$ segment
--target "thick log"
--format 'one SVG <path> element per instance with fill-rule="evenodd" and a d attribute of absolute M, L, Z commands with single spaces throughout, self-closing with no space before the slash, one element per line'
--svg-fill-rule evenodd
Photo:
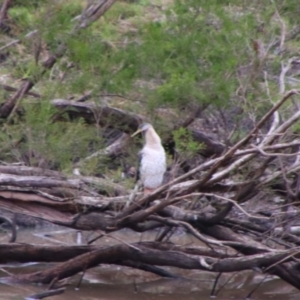
<path fill-rule="evenodd" d="M 92 191 L 87 188 L 87 183 L 99 188 L 99 190 L 110 191 L 110 193 L 118 195 L 124 195 L 129 193 L 131 191 L 126 189 L 122 186 L 108 180 L 101 178 L 94 177 L 88 176 L 80 176 L 64 177 L 61 173 L 53 171 L 47 170 L 41 171 L 41 176 L 35 176 L 30 174 L 32 173 L 39 172 L 39 168 L 28 168 L 16 170 L 12 168 L 0 167 L 0 173 L 2 169 L 2 174 L 0 174 L 0 186 L 6 187 L 7 186 L 19 188 L 25 188 L 33 190 L 37 188 L 42 189 L 48 189 L 59 188 L 64 189 L 69 191 L 68 195 L 65 194 L 61 197 L 69 196 L 70 190 L 77 190 L 75 195 L 75 191 L 73 191 L 73 196 L 78 195 L 78 190 L 82 191 L 82 193 L 91 196 L 100 196 L 97 193 Z M 13 175 L 15 174 L 22 174 L 20 175 Z"/>
<path fill-rule="evenodd" d="M 0 186 L 7 186 L 7 185 L 11 186 L 22 187 L 43 188 L 57 188 L 55 187 L 71 188 L 78 189 L 79 185 L 79 180 L 69 181 L 62 181 L 54 179 L 48 177 L 36 176 L 20 176 L 5 174 L 0 174 Z"/>
<path fill-rule="evenodd" d="M 42 245 L 12 243 L 8 244 L 0 244 L 0 263 L 17 262 L 21 263 L 34 262 L 64 262 L 80 255 L 97 250 L 100 250 L 106 248 L 106 246 L 90 245 L 76 245 L 64 246 Z M 229 253 L 221 248 L 212 250 L 202 246 L 192 247 L 176 246 L 171 243 L 147 242 L 141 242 L 136 245 L 151 249 L 158 249 L 161 251 L 175 251 L 195 255 L 210 256 L 216 258 L 234 257 L 236 255 Z"/>
<path fill-rule="evenodd" d="M 108 106 L 102 106 L 97 104 L 93 102 L 84 102 L 86 103 L 72 101 L 61 99 L 56 99 L 51 101 L 51 102 L 56 108 L 61 109 L 63 113 L 68 115 L 68 119 L 82 118 L 88 123 L 97 123 L 101 126 L 112 126 L 115 128 L 123 129 L 122 130 L 127 133 L 133 133 L 143 121 L 143 117 L 139 115 L 129 113 L 120 109 L 115 108 Z"/>
<path fill-rule="evenodd" d="M 129 245 L 121 244 L 107 247 L 80 255 L 68 261 L 43 271 L 35 272 L 30 274 L 18 275 L 13 278 L 12 281 L 50 283 L 55 278 L 58 280 L 69 277 L 77 273 L 96 266 L 102 263 L 109 264 L 117 264 L 121 261 L 131 261 L 143 263 L 151 265 L 162 266 L 169 266 L 187 269 L 197 269 L 215 272 L 230 272 L 246 270 L 257 267 L 261 268 L 265 268 L 271 265 L 279 262 L 284 259 L 288 260 L 292 259 L 291 255 L 296 254 L 296 250 L 282 251 L 278 251 L 271 253 L 267 253 L 243 257 L 216 259 L 210 257 L 190 255 L 174 251 L 163 251 L 146 248 L 138 244 Z"/>
<path fill-rule="evenodd" d="M 46 246 L 42 245 L 22 244 L 15 243 L 13 244 L 0 244 L 0 263 L 17 262 L 21 263 L 34 262 L 63 262 L 70 259 L 88 252 L 90 252 L 100 248 L 94 245 L 58 246 Z"/>

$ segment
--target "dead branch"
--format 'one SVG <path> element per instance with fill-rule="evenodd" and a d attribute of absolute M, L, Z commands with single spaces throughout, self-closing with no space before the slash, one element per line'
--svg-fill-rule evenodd
<path fill-rule="evenodd" d="M 296 38 L 300 33 L 300 26 L 295 26 L 295 28 L 294 28 L 287 33 L 284 40 L 287 42 Z M 270 48 L 273 48 L 280 47 L 280 46 L 282 42 L 282 38 L 281 37 L 277 39 L 272 43 L 271 42 Z"/>
<path fill-rule="evenodd" d="M 1 6 L 0 15 L 0 29 L 5 32 L 10 28 L 6 25 L 7 13 L 8 10 L 11 5 L 12 1 L 10 0 L 4 0 Z"/>
<path fill-rule="evenodd" d="M 3 90 L 11 92 L 16 92 L 17 90 L 18 89 L 11 86 L 2 84 L 0 84 L 0 86 Z M 30 91 L 26 93 L 28 94 L 26 95 L 32 96 L 36 98 L 41 98 L 41 95 L 37 94 L 39 93 L 31 92 Z M 1 52 L 1 48 L 0 50 Z"/>
<path fill-rule="evenodd" d="M 7 174 L 25 176 L 40 176 L 55 177 L 59 179 L 66 178 L 62 173 L 55 171 L 52 170 L 35 167 L 31 167 L 20 165 L 0 165 L 0 173 Z"/>
<path fill-rule="evenodd" d="M 64 293 L 65 289 L 66 288 L 60 288 L 56 289 L 53 289 L 49 290 L 39 293 L 34 294 L 29 296 L 28 298 L 31 299 L 42 299 L 56 295 L 58 295 Z"/>
<path fill-rule="evenodd" d="M 0 110 L 0 117 L 2 118 L 6 118 L 9 116 L 18 100 L 22 99 L 25 94 L 29 92 L 29 91 L 33 86 L 34 85 L 31 81 L 25 80 L 15 94 L 4 103 L 1 105 Z"/>
<path fill-rule="evenodd" d="M 89 6 L 88 6 L 80 17 L 79 28 L 85 28 L 89 26 L 89 25 L 97 20 L 117 1 L 115 0 L 101 0 L 99 1 L 94 1 L 94 4 L 89 4 Z"/>
<path fill-rule="evenodd" d="M 96 152 L 89 156 L 84 159 L 84 161 L 90 160 L 91 159 L 95 157 L 102 156 L 114 157 L 119 156 L 122 152 L 123 154 L 124 150 L 128 144 L 130 137 L 128 134 L 124 133 L 117 139 L 117 140 L 110 145 L 104 149 Z"/>
<path fill-rule="evenodd" d="M 10 47 L 20 43 L 21 41 L 20 39 L 16 39 L 12 41 L 5 45 L 1 47 L 0 48 L 0 52 Z M 38 30 L 34 30 L 30 32 L 25 35 L 24 38 L 30 38 L 38 33 Z"/>

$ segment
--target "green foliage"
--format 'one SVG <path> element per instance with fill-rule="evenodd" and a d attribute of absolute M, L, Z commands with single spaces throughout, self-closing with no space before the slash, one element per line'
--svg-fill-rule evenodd
<path fill-rule="evenodd" d="M 45 8 L 41 10 L 41 13 L 37 16 L 39 17 L 37 21 L 41 32 L 43 41 L 45 41 L 52 51 L 55 51 L 60 44 L 67 42 L 71 35 L 71 31 L 74 26 L 73 18 L 81 13 L 82 9 L 80 4 L 75 2 L 65 3 L 55 2 L 49 5 Z"/>
<path fill-rule="evenodd" d="M 185 159 L 186 158 L 195 156 L 199 150 L 203 149 L 204 145 L 200 143 L 195 141 L 192 136 L 191 132 L 186 129 L 181 127 L 173 132 L 173 136 L 176 146 L 176 148 L 180 154 L 184 154 Z"/>
<path fill-rule="evenodd" d="M 73 37 L 68 34 L 75 23 L 71 21 L 74 16 L 79 14 L 81 8 L 79 4 L 69 2 L 62 4 L 56 2 L 47 6 L 47 10 L 41 10 L 39 23 L 42 28 L 43 37 L 51 48 L 57 47 L 62 41 L 67 42 L 71 61 L 75 62 L 80 71 L 74 77 L 70 77 L 70 89 L 77 93 L 81 93 L 88 89 L 111 92 L 124 93 L 131 90 L 133 84 L 136 80 L 151 81 L 156 81 L 156 89 L 145 87 L 137 87 L 141 97 L 147 96 L 148 106 L 153 108 L 163 105 L 175 107 L 180 107 L 188 102 L 210 103 L 225 106 L 232 93 L 236 90 L 238 83 L 234 75 L 242 57 L 247 58 L 246 48 L 240 45 L 247 45 L 255 26 L 255 18 L 249 13 L 234 18 L 234 12 L 228 13 L 230 6 L 222 5 L 217 1 L 211 2 L 190 0 L 188 1 L 176 1 L 165 10 L 164 17 L 159 13 L 156 22 L 141 21 L 142 5 L 122 3 L 116 3 L 103 20 L 93 25 L 91 29 Z M 121 35 L 115 18 L 127 20 L 138 27 L 134 37 L 131 29 Z M 133 41 L 122 46 L 124 39 Z"/>
<path fill-rule="evenodd" d="M 31 166 L 43 166 L 64 171 L 68 173 L 73 169 L 75 163 L 95 152 L 103 147 L 103 142 L 97 131 L 96 127 L 89 126 L 81 119 L 75 122 L 53 122 L 53 116 L 57 111 L 43 98 L 40 103 L 34 105 L 30 104 L 25 107 L 23 123 L 18 123 L 13 126 L 7 126 L 5 131 L 0 131 L 1 158 L 7 162 L 21 161 Z M 87 163 L 84 170 L 86 174 L 95 174 L 107 167 L 103 162 L 96 158 L 92 164 Z M 15 146 L 17 141 L 18 147 Z"/>
<path fill-rule="evenodd" d="M 296 123 L 292 126 L 292 130 L 293 134 L 298 135 L 299 135 L 300 131 L 300 123 L 298 123 L 300 122 Z"/>
<path fill-rule="evenodd" d="M 193 98 L 197 97 L 197 91 L 195 87 L 195 79 L 193 75 L 188 72 L 181 74 L 175 74 L 177 73 L 170 74 L 169 80 L 164 84 L 157 88 L 157 92 L 163 102 L 168 103 L 168 102 L 173 103 L 174 99 L 178 99 L 177 102 L 181 101 L 184 105 L 189 99 L 193 97 Z"/>
<path fill-rule="evenodd" d="M 242 55 L 245 49 L 241 44 L 246 44 L 254 22 L 253 18 L 249 15 L 242 17 L 238 20 L 234 20 L 222 6 L 208 4 L 204 1 L 175 1 L 175 5 L 166 11 L 166 21 L 149 22 L 141 25 L 139 34 L 141 38 L 141 43 L 129 45 L 126 51 L 132 55 L 123 58 L 131 60 L 127 63 L 135 66 L 134 75 L 138 78 L 142 78 L 146 81 L 155 78 L 160 84 L 149 100 L 157 106 L 164 104 L 175 106 L 183 104 L 189 101 L 206 102 L 225 105 L 227 100 L 235 89 L 237 84 L 236 79 L 232 76 L 241 61 L 237 60 L 238 55 Z"/>
<path fill-rule="evenodd" d="M 12 20 L 16 22 L 20 27 L 30 28 L 34 22 L 35 20 L 30 7 L 26 7 L 20 6 L 22 7 L 15 6 L 9 10 L 9 14 Z"/>
<path fill-rule="evenodd" d="M 76 74 L 76 78 L 72 77 L 71 88 L 76 92 L 82 92 L 87 89 L 95 88 L 100 91 L 117 92 L 124 92 L 129 91 L 136 80 L 153 81 L 157 82 L 157 88 L 149 90 L 147 86 L 138 88 L 141 95 L 147 95 L 148 104 L 153 108 L 162 105 L 180 106 L 189 101 L 204 103 L 208 102 L 218 105 L 226 105 L 227 100 L 236 88 L 237 82 L 233 75 L 237 67 L 242 62 L 237 60 L 237 56 L 242 56 L 246 48 L 240 47 L 242 43 L 246 44 L 254 24 L 253 17 L 249 14 L 234 20 L 224 7 L 213 3 L 208 4 L 204 1 L 191 1 L 187 2 L 177 1 L 165 11 L 165 18 L 152 22 L 137 22 L 142 8 L 136 4 L 117 3 L 109 13 L 104 23 L 100 21 L 101 27 L 97 29 L 99 25 L 95 24 L 90 31 L 86 31 L 74 37 L 69 37 L 64 34 L 70 30 L 70 17 L 77 13 L 75 3 L 71 8 L 66 5 L 63 10 L 55 11 L 44 22 L 50 30 L 46 30 L 43 36 L 50 44 L 55 46 L 62 40 L 67 41 L 71 61 L 76 63 L 81 72 Z M 130 20 L 134 24 L 138 24 L 138 29 L 134 38 L 130 30 L 121 36 L 116 25 L 110 21 L 114 17 Z M 118 47 L 114 45 L 132 37 L 137 41 Z"/>
<path fill-rule="evenodd" d="M 49 103 L 49 99 L 73 97 L 91 91 L 94 95 L 110 93 L 116 93 L 126 96 L 131 100 L 121 106 L 145 115 L 151 110 L 161 107 L 165 109 L 175 109 L 179 118 L 183 118 L 187 110 L 181 109 L 192 104 L 210 104 L 212 108 L 230 106 L 236 98 L 243 100 L 237 104 L 247 112 L 254 112 L 260 117 L 271 104 L 269 98 L 277 96 L 278 90 L 277 82 L 269 80 L 269 96 L 262 87 L 265 83 L 264 71 L 271 78 L 276 78 L 280 72 L 282 59 L 289 58 L 287 50 L 277 56 L 277 49 L 266 50 L 275 37 L 280 37 L 282 29 L 279 20 L 275 16 L 276 9 L 287 26 L 286 33 L 299 24 L 299 7 L 298 0 L 275 0 L 270 2 L 237 0 L 227 1 L 214 0 L 210 1 L 200 0 L 148 1 L 117 1 L 109 11 L 99 20 L 79 33 L 72 34 L 77 22 L 74 18 L 81 14 L 85 4 L 81 1 L 39 0 L 21 1 L 17 0 L 9 11 L 10 18 L 21 41 L 20 48 L 11 48 L 12 53 L 18 58 L 12 59 L 10 65 L 15 65 L 13 70 L 9 70 L 10 78 L 17 79 L 28 78 L 34 81 L 40 80 L 35 88 L 43 97 L 38 104 L 22 103 L 24 117 L 8 128 L 8 133 L 0 133 L 0 144 L 9 147 L 18 139 L 24 139 L 23 148 L 16 152 L 10 153 L 6 150 L 0 155 L 7 157 L 20 159 L 33 149 L 59 169 L 69 170 L 74 162 L 87 156 L 104 145 L 95 127 L 86 125 L 82 120 L 71 123 L 52 123 L 52 117 L 55 112 Z M 28 38 L 21 39 L 29 32 L 38 29 L 43 48 L 41 60 L 47 59 L 47 51 L 54 53 L 60 45 L 65 44 L 67 48 L 66 55 L 41 79 L 41 63 L 36 64 L 33 57 L 34 39 Z M 185 155 L 193 155 L 203 146 L 194 142 L 189 132 L 182 128 L 173 133 L 177 148 Z M 105 168 L 105 162 L 97 160 L 86 164 L 87 172 L 94 173 L 100 168 Z M 262 59 L 254 48 L 254 42 L 259 43 L 266 54 Z M 296 54 L 298 50 L 296 41 L 288 44 Z M 239 68 L 245 66 L 249 69 L 243 75 L 239 75 Z M 160 122 L 158 114 L 155 114 L 156 121 Z M 36 163 L 32 155 L 32 164 Z M 1 74 L 5 72 L 2 67 Z"/>
<path fill-rule="evenodd" d="M 135 68 L 133 63 L 131 63 L 132 55 L 130 51 L 127 53 L 122 49 L 117 49 L 104 37 L 98 33 L 89 32 L 89 33 L 84 32 L 73 38 L 69 39 L 68 46 L 70 58 L 81 70 L 80 74 L 76 74 L 77 78 L 74 78 L 72 85 L 73 88 L 77 88 L 76 92 L 82 91 L 93 88 L 97 91 L 101 91 L 118 92 L 122 93 L 131 88 L 132 79 L 136 79 Z"/>
<path fill-rule="evenodd" d="M 17 78 L 28 79 L 32 81 L 32 82 L 36 82 L 40 77 L 42 72 L 42 68 L 38 65 L 32 60 L 28 61 L 22 62 L 19 64 L 18 64 L 12 73 L 13 76 Z"/>

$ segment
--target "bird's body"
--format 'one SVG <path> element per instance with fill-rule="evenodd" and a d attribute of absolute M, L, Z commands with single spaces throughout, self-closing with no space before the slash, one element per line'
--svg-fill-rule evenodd
<path fill-rule="evenodd" d="M 164 176 L 166 169 L 166 156 L 165 151 L 161 143 L 161 139 L 150 124 L 143 124 L 139 129 L 134 135 L 140 132 L 144 132 L 145 142 L 144 147 L 140 152 L 140 156 L 141 156 L 139 172 L 140 172 L 140 178 L 144 188 L 144 193 L 148 193 L 151 192 L 157 188 L 162 184 Z"/>

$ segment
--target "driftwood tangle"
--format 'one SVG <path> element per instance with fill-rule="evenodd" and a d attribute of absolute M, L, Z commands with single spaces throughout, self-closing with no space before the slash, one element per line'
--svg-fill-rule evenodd
<path fill-rule="evenodd" d="M 296 112 L 291 118 L 279 125 L 257 146 L 247 143 L 264 122 L 260 122 L 243 140 L 220 155 L 205 161 L 188 172 L 173 179 L 149 195 L 136 194 L 133 202 L 128 202 L 133 192 L 102 178 L 87 177 L 78 175 L 67 176 L 56 171 L 24 166 L 0 166 L 0 207 L 15 212 L 47 220 L 53 223 L 81 230 L 97 230 L 103 235 L 126 228 L 139 232 L 156 229 L 181 228 L 204 243 L 206 247 L 186 247 L 170 243 L 162 233 L 154 242 L 129 244 L 125 242 L 109 247 L 91 246 L 40 246 L 21 244 L 4 244 L 0 245 L 1 263 L 13 261 L 26 262 L 30 261 L 49 262 L 59 262 L 59 264 L 44 271 L 16 276 L 9 280 L 18 281 L 50 283 L 55 279 L 60 280 L 102 263 L 128 265 L 164 276 L 176 276 L 160 268 L 164 266 L 174 266 L 179 268 L 204 270 L 212 272 L 230 272 L 254 269 L 276 275 L 298 288 L 300 280 L 298 256 L 300 239 L 297 235 L 297 226 L 289 226 L 288 217 L 298 215 L 298 208 L 289 202 L 293 212 L 280 218 L 268 211 L 266 207 L 251 209 L 251 202 L 260 197 L 262 187 L 277 180 L 282 181 L 280 193 L 283 197 L 298 197 L 298 179 L 287 189 L 282 180 L 283 170 L 268 171 L 274 158 L 289 153 L 291 149 L 300 145 L 300 141 L 294 140 L 279 140 L 278 133 L 288 133 L 290 126 L 300 118 L 300 113 Z M 237 181 L 234 174 L 241 166 L 251 166 L 251 177 L 245 177 L 244 181 Z M 298 161 L 292 160 L 284 171 L 286 177 L 299 168 Z M 274 107 L 278 108 L 293 95 L 299 92 L 291 90 Z M 209 205 L 205 209 L 201 203 L 209 200 L 219 205 L 216 209 Z M 103 190 L 115 191 L 109 196 L 102 194 Z M 272 114 L 268 113 L 264 119 L 266 122 Z M 290 157 L 297 157 L 295 150 Z M 79 108 L 75 103 L 73 110 Z M 109 155 L 104 149 L 101 153 Z"/>

